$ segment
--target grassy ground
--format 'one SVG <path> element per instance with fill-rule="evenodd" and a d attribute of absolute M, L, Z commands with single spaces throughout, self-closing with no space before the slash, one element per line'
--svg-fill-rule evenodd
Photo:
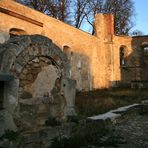
<path fill-rule="evenodd" d="M 115 89 L 97 90 L 89 92 L 77 92 L 76 97 L 76 108 L 79 116 L 84 117 L 86 117 L 102 113 L 106 112 L 112 109 L 118 108 L 119 107 L 128 105 L 136 103 L 140 103 L 143 100 L 147 100 L 148 98 L 148 89 L 142 89 L 144 90 L 137 89 L 119 88 L 113 88 Z"/>
<path fill-rule="evenodd" d="M 75 128 L 70 136 L 71 137 L 57 137 L 52 141 L 51 148 L 93 148 L 108 147 L 112 147 L 116 148 L 128 144 L 127 139 L 132 133 L 130 133 L 126 138 L 126 134 L 122 135 L 120 132 L 121 129 L 118 131 L 115 124 L 111 124 L 111 122 L 90 122 L 86 121 L 88 122 L 79 122 Z M 117 88 L 119 89 L 103 90 L 99 90 L 88 92 L 77 92 L 76 99 L 76 103 L 78 115 L 79 115 L 80 119 L 97 114 L 103 113 L 116 108 L 136 103 L 141 103 L 142 100 L 147 100 L 148 98 L 148 94 L 147 90 L 139 90 L 125 89 L 121 89 Z M 142 110 L 142 113 L 140 110 L 140 114 L 147 116 L 148 112 L 146 107 L 146 110 Z M 126 124 L 123 129 L 127 130 Z M 133 128 L 130 127 L 128 128 L 133 129 Z"/>

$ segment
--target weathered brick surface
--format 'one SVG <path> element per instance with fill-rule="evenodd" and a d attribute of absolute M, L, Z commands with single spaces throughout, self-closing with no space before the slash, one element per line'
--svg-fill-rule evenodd
<path fill-rule="evenodd" d="M 142 58 L 142 52 L 141 47 L 144 43 L 148 45 L 148 36 L 134 38 L 126 36 L 116 36 L 114 33 L 114 19 L 112 15 L 106 14 L 97 14 L 95 19 L 95 37 L 89 34 L 48 16 L 34 10 L 21 5 L 13 1 L 7 0 L 2 0 L 0 3 L 0 7 L 14 13 L 13 15 L 9 15 L 6 13 L 0 12 L 0 17 L 3 19 L 0 19 L 0 30 L 7 33 L 7 34 L 11 33 L 11 29 L 16 35 L 23 34 L 40 34 L 45 36 L 49 38 L 58 46 L 64 51 L 64 47 L 68 47 L 72 58 L 68 59 L 71 63 L 71 77 L 77 80 L 77 90 L 88 90 L 102 88 L 107 88 L 113 85 L 117 82 L 130 83 L 131 80 L 136 79 L 136 80 L 147 79 L 148 72 L 144 70 L 148 68 L 145 64 L 143 68 L 132 68 L 140 65 L 141 67 L 140 62 Z M 31 59 L 35 55 L 41 54 L 48 55 L 54 55 L 53 58 L 57 60 L 57 64 L 59 62 L 61 68 L 64 67 L 60 63 L 61 59 L 57 59 L 58 52 L 54 53 L 56 50 L 53 51 L 46 48 L 42 48 L 42 50 L 36 50 L 36 45 L 39 46 L 41 40 L 35 38 L 34 43 L 30 49 L 28 47 L 29 59 Z M 124 47 L 126 52 L 125 57 L 126 65 L 123 66 L 127 68 L 121 68 L 120 63 L 120 53 L 119 51 L 120 47 Z M 31 42 L 30 38 L 26 37 L 24 43 L 20 38 L 22 46 L 16 49 L 20 51 Z M 25 62 L 28 57 L 23 57 Z M 20 69 L 22 67 L 17 65 Z"/>

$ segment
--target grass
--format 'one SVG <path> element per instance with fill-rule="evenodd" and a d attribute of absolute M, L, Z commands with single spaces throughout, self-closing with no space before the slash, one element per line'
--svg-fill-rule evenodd
<path fill-rule="evenodd" d="M 119 107 L 128 105 L 136 103 L 140 103 L 143 99 L 144 100 L 148 99 L 148 93 L 146 89 L 140 90 L 141 89 L 136 90 L 124 88 L 114 88 L 116 89 L 94 90 L 96 91 L 86 92 L 77 92 L 76 97 L 76 104 L 78 115 L 82 117 L 86 117 L 98 114 L 100 114 Z"/>
<path fill-rule="evenodd" d="M 136 103 L 141 103 L 142 100 L 144 100 L 148 99 L 148 95 L 147 90 L 137 90 L 122 88 L 107 90 L 97 90 L 89 92 L 77 92 L 76 97 L 76 104 L 78 115 L 81 119 L 90 116 L 97 114 L 103 113 L 116 108 Z M 77 124 L 77 126 L 73 133 L 70 137 L 62 137 L 62 136 L 54 138 L 51 144 L 51 148 L 85 148 L 83 147 L 89 148 L 91 147 L 98 148 L 103 146 L 108 147 L 120 147 L 118 146 L 124 144 L 127 142 L 125 138 L 120 135 L 120 133 L 117 133 L 112 125 L 102 124 L 97 122 L 87 123 L 87 122 L 83 125 Z M 148 115 L 148 109 L 144 108 L 141 113 L 143 115 Z"/>

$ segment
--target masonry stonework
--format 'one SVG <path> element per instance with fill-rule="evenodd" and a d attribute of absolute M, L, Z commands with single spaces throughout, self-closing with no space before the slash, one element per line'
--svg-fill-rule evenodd
<path fill-rule="evenodd" d="M 101 89 L 122 86 L 129 86 L 143 88 L 148 84 L 148 36 L 139 36 L 135 37 L 123 36 L 118 36 L 114 34 L 114 17 L 110 14 L 97 14 L 95 18 L 95 35 L 92 35 L 62 22 L 11 0 L 1 0 L 0 3 L 0 90 L 0 122 L 0 136 L 4 134 L 6 130 L 11 130 L 15 131 L 18 129 L 22 130 L 35 129 L 45 125 L 49 118 L 55 119 L 58 121 L 65 121 L 67 117 L 76 115 L 75 108 L 75 99 L 76 89 L 79 91 L 89 91 L 95 89 Z"/>
<path fill-rule="evenodd" d="M 4 80 L 2 77 L 0 83 L 3 81 L 4 87 L 4 97 L 2 103 L 3 109 L 8 111 L 8 115 L 15 120 L 17 127 L 21 129 L 32 128 L 37 126 L 44 125 L 48 117 L 53 117 L 59 120 L 65 120 L 67 116 L 76 115 L 74 107 L 75 97 L 75 86 L 76 88 L 75 80 L 71 80 L 69 74 L 70 68 L 68 60 L 67 55 L 58 48 L 51 40 L 46 37 L 39 35 L 32 35 L 30 36 L 26 35 L 21 36 L 12 38 L 8 41 L 3 44 L 0 44 L 0 76 L 5 76 L 13 75 L 14 78 L 11 80 Z M 14 127 L 13 125 L 9 127 Z"/>
<path fill-rule="evenodd" d="M 60 21 L 29 8 L 10 0 L 0 0 L 0 17 L 3 19 L 0 19 L 0 31 L 4 32 L 12 37 L 24 34 L 39 34 L 47 37 L 53 41 L 59 48 L 69 56 L 70 68 L 70 78 L 77 80 L 77 89 L 86 91 L 94 89 L 107 88 L 114 86 L 118 83 L 129 83 L 133 80 L 147 80 L 147 74 L 141 64 L 141 61 L 143 49 L 143 44 L 147 47 L 148 36 L 140 37 L 116 36 L 114 33 L 114 19 L 112 15 L 108 14 L 97 14 L 95 20 L 95 36 L 92 35 L 77 29 Z M 124 65 L 121 65 L 120 60 L 120 50 L 122 47 L 124 50 Z M 4 38 L 0 40 L 3 42 Z M 68 52 L 64 49 L 67 48 Z"/>

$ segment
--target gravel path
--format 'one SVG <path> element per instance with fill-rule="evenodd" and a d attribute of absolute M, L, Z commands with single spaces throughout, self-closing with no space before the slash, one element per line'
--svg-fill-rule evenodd
<path fill-rule="evenodd" d="M 148 116 L 146 115 L 141 116 L 143 115 L 138 115 L 134 117 L 129 119 L 126 121 L 115 126 L 115 131 L 116 131 L 115 133 L 124 139 L 124 144 L 119 145 L 118 147 L 125 148 L 148 148 Z"/>

